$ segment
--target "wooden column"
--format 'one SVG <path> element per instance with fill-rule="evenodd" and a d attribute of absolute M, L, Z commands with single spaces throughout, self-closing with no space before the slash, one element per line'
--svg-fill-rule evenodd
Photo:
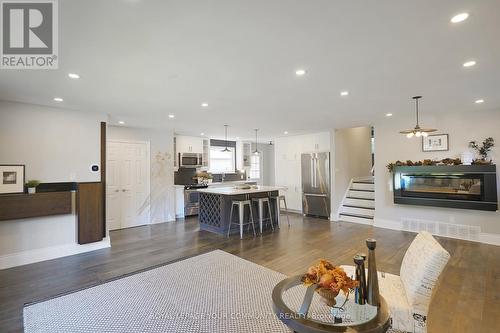
<path fill-rule="evenodd" d="M 106 195 L 105 191 L 106 187 L 106 123 L 101 121 L 100 128 L 100 182 L 86 182 L 78 184 L 78 188 L 76 201 L 78 225 L 78 244 L 85 244 L 99 241 L 106 237 Z"/>

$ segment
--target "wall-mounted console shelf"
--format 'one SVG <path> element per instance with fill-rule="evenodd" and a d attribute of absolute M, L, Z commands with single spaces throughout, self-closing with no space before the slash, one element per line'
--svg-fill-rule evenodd
<path fill-rule="evenodd" d="M 498 210 L 496 165 L 460 165 L 456 166 L 402 166 L 394 168 L 394 203 L 403 204 L 480 210 L 493 211 Z"/>
<path fill-rule="evenodd" d="M 70 214 L 72 213 L 72 191 L 65 191 L 63 192 L 49 192 L 30 194 L 20 194 L 0 195 L 0 221 L 19 219 L 38 217 L 55 215 Z"/>

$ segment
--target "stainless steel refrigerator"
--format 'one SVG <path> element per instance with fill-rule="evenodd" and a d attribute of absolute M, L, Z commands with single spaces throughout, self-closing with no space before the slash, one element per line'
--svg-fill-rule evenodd
<path fill-rule="evenodd" d="M 302 194 L 303 214 L 308 215 L 329 218 L 330 214 L 330 152 L 322 152 L 320 153 L 305 153 L 301 155 Z"/>

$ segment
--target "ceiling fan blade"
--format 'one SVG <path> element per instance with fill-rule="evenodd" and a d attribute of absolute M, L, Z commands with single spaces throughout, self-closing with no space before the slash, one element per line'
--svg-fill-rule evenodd
<path fill-rule="evenodd" d="M 407 134 L 415 132 L 414 131 L 414 129 L 410 129 L 412 130 L 406 130 L 398 132 L 402 134 Z"/>
<path fill-rule="evenodd" d="M 427 133 L 431 132 L 435 132 L 438 130 L 436 129 L 420 129 L 421 132 L 427 132 Z"/>

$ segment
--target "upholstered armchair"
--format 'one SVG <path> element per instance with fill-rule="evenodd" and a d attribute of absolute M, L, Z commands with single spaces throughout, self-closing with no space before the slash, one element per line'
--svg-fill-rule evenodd
<path fill-rule="evenodd" d="M 391 328 L 388 332 L 406 332 L 423 333 L 427 332 L 427 323 L 428 311 L 434 287 L 435 287 L 439 277 L 450 257 L 449 253 L 436 241 L 430 233 L 426 232 L 420 232 L 413 241 L 404 256 L 400 271 L 400 276 L 382 272 L 378 272 L 379 289 L 381 294 L 387 302 L 391 315 Z M 354 266 L 342 266 L 349 275 L 354 275 Z"/>

